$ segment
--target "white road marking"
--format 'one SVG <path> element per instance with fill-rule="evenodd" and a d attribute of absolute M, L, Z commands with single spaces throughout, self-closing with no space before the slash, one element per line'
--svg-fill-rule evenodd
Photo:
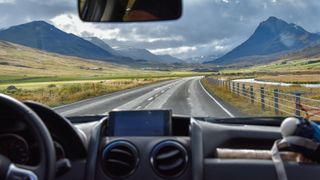
<path fill-rule="evenodd" d="M 141 109 L 141 106 L 139 106 L 136 108 L 137 110 Z"/>
<path fill-rule="evenodd" d="M 202 88 L 211 99 L 224 111 L 231 117 L 236 117 L 230 112 L 221 104 L 206 90 L 201 83 L 199 79 L 199 83 Z"/>

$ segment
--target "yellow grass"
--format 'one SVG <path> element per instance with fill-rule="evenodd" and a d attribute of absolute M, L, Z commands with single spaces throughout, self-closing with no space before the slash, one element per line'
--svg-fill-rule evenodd
<path fill-rule="evenodd" d="M 238 109 L 244 114 L 251 116 L 255 116 L 268 115 L 273 116 L 278 115 L 282 115 L 286 116 L 291 115 L 291 116 L 295 115 L 295 111 L 296 107 L 294 93 L 298 92 L 302 92 L 301 104 L 320 108 L 320 88 L 309 88 L 298 86 L 292 86 L 288 87 L 280 86 L 266 85 L 243 83 L 239 83 L 240 91 L 240 97 L 236 94 L 231 93 L 229 89 L 225 86 L 218 86 L 211 84 L 205 77 L 202 81 L 207 88 L 213 93 L 218 96 L 226 102 L 234 106 Z M 276 114 L 274 108 L 274 89 L 278 89 L 280 93 L 279 94 L 279 107 L 281 110 L 279 114 Z M 261 103 L 260 88 L 264 86 L 265 94 L 265 102 L 266 106 L 264 112 L 261 108 Z M 250 86 L 253 86 L 254 92 L 254 104 L 251 103 L 250 98 L 248 98 L 250 90 Z M 245 84 L 245 92 L 248 97 L 242 97 L 242 85 Z M 221 79 L 228 79 L 228 77 L 214 76 L 210 78 Z M 320 117 L 314 117 L 313 120 L 320 120 Z M 317 101 L 312 101 L 308 99 L 316 100 Z M 235 85 L 236 90 L 238 85 Z"/>
<path fill-rule="evenodd" d="M 74 57 L 45 52 L 19 45 L 0 41 L 0 83 L 17 82 L 43 81 L 47 82 L 50 81 L 83 80 L 95 80 L 106 79 L 125 78 L 148 77 L 162 77 L 185 76 L 191 76 L 198 73 L 189 71 L 186 69 L 182 69 L 178 71 L 170 71 L 144 70 L 135 68 L 131 68 L 127 66 L 105 62 Z"/>
<path fill-rule="evenodd" d="M 230 104 L 232 106 L 241 111 L 242 114 L 250 116 L 262 116 L 267 115 L 273 114 L 268 111 L 262 111 L 260 108 L 256 108 L 259 106 L 250 103 L 247 99 L 236 95 L 231 93 L 228 91 L 223 87 L 214 85 L 210 83 L 209 83 L 208 79 L 205 78 L 201 80 L 201 82 L 208 91 L 212 94 L 219 97 L 221 99 L 226 103 Z"/>
<path fill-rule="evenodd" d="M 320 75 L 318 74 L 303 74 L 295 75 L 297 74 L 293 74 L 289 75 L 275 75 L 273 76 L 269 75 L 263 76 L 256 78 L 257 80 L 272 81 L 277 82 L 294 83 L 296 84 L 301 83 L 320 83 Z"/>
<path fill-rule="evenodd" d="M 62 82 L 56 83 L 42 83 L 41 86 L 34 86 L 34 82 L 29 85 L 27 84 L 19 85 L 17 90 L 10 90 L 12 91 L 1 89 L 0 93 L 4 93 L 9 95 L 22 101 L 27 100 L 31 100 L 35 101 L 51 106 L 57 106 L 74 102 L 78 101 L 92 97 L 100 96 L 105 94 L 136 87 L 145 85 L 157 82 L 172 79 L 170 78 L 152 78 L 148 79 L 138 79 L 116 80 L 84 82 L 77 82 L 69 83 L 71 82 L 63 83 Z"/>

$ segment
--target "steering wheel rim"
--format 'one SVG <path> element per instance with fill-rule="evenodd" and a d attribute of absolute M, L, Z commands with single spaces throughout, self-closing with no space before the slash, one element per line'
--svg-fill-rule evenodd
<path fill-rule="evenodd" d="M 40 161 L 38 165 L 34 166 L 28 166 L 24 165 L 14 164 L 8 159 L 0 154 L 0 180 L 5 179 L 9 179 L 15 176 L 20 176 L 27 177 L 31 179 L 40 179 L 53 180 L 55 176 L 55 162 L 56 160 L 55 155 L 54 144 L 50 134 L 46 127 L 38 115 L 34 112 L 28 107 L 21 102 L 9 96 L 0 93 L 0 107 L 8 107 L 14 111 L 18 115 L 23 119 L 30 129 L 35 137 L 35 138 L 39 144 L 40 156 Z"/>

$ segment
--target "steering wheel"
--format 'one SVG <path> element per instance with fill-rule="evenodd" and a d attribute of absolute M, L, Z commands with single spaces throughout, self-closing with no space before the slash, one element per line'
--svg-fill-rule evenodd
<path fill-rule="evenodd" d="M 54 144 L 50 134 L 46 127 L 42 121 L 32 110 L 22 103 L 15 99 L 3 94 L 0 94 L 0 107 L 7 107 L 14 111 L 15 114 L 28 125 L 29 130 L 32 132 L 39 145 L 40 161 L 37 165 L 33 166 L 21 165 L 12 163 L 8 158 L 0 154 L 0 180 L 22 179 L 39 180 L 52 180 L 55 176 L 55 169 L 56 171 L 55 162 L 56 160 L 55 155 Z M 0 124 L 1 126 L 1 119 Z"/>

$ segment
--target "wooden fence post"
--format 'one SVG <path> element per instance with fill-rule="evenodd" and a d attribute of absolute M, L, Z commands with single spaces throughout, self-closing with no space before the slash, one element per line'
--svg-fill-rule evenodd
<path fill-rule="evenodd" d="M 234 94 L 235 90 L 235 82 L 232 82 L 232 91 Z"/>
<path fill-rule="evenodd" d="M 251 102 L 253 105 L 254 101 L 254 90 L 252 84 L 250 87 L 250 96 Z"/>
<path fill-rule="evenodd" d="M 245 86 L 245 84 L 242 84 L 242 94 L 243 96 L 247 96 Z"/>
<path fill-rule="evenodd" d="M 260 92 L 261 102 L 261 106 L 262 110 L 265 110 L 265 92 L 264 87 L 260 87 Z"/>
<path fill-rule="evenodd" d="M 237 94 L 239 97 L 240 93 L 240 83 L 237 83 Z"/>
<path fill-rule="evenodd" d="M 274 105 L 275 109 L 273 110 L 275 110 L 275 114 L 277 114 L 278 116 L 279 112 L 279 90 L 278 89 L 274 89 Z"/>
<path fill-rule="evenodd" d="M 301 103 L 301 93 L 300 92 L 296 92 L 295 95 L 296 108 L 295 113 L 296 116 L 299 117 L 301 116 L 301 109 L 300 105 Z"/>

